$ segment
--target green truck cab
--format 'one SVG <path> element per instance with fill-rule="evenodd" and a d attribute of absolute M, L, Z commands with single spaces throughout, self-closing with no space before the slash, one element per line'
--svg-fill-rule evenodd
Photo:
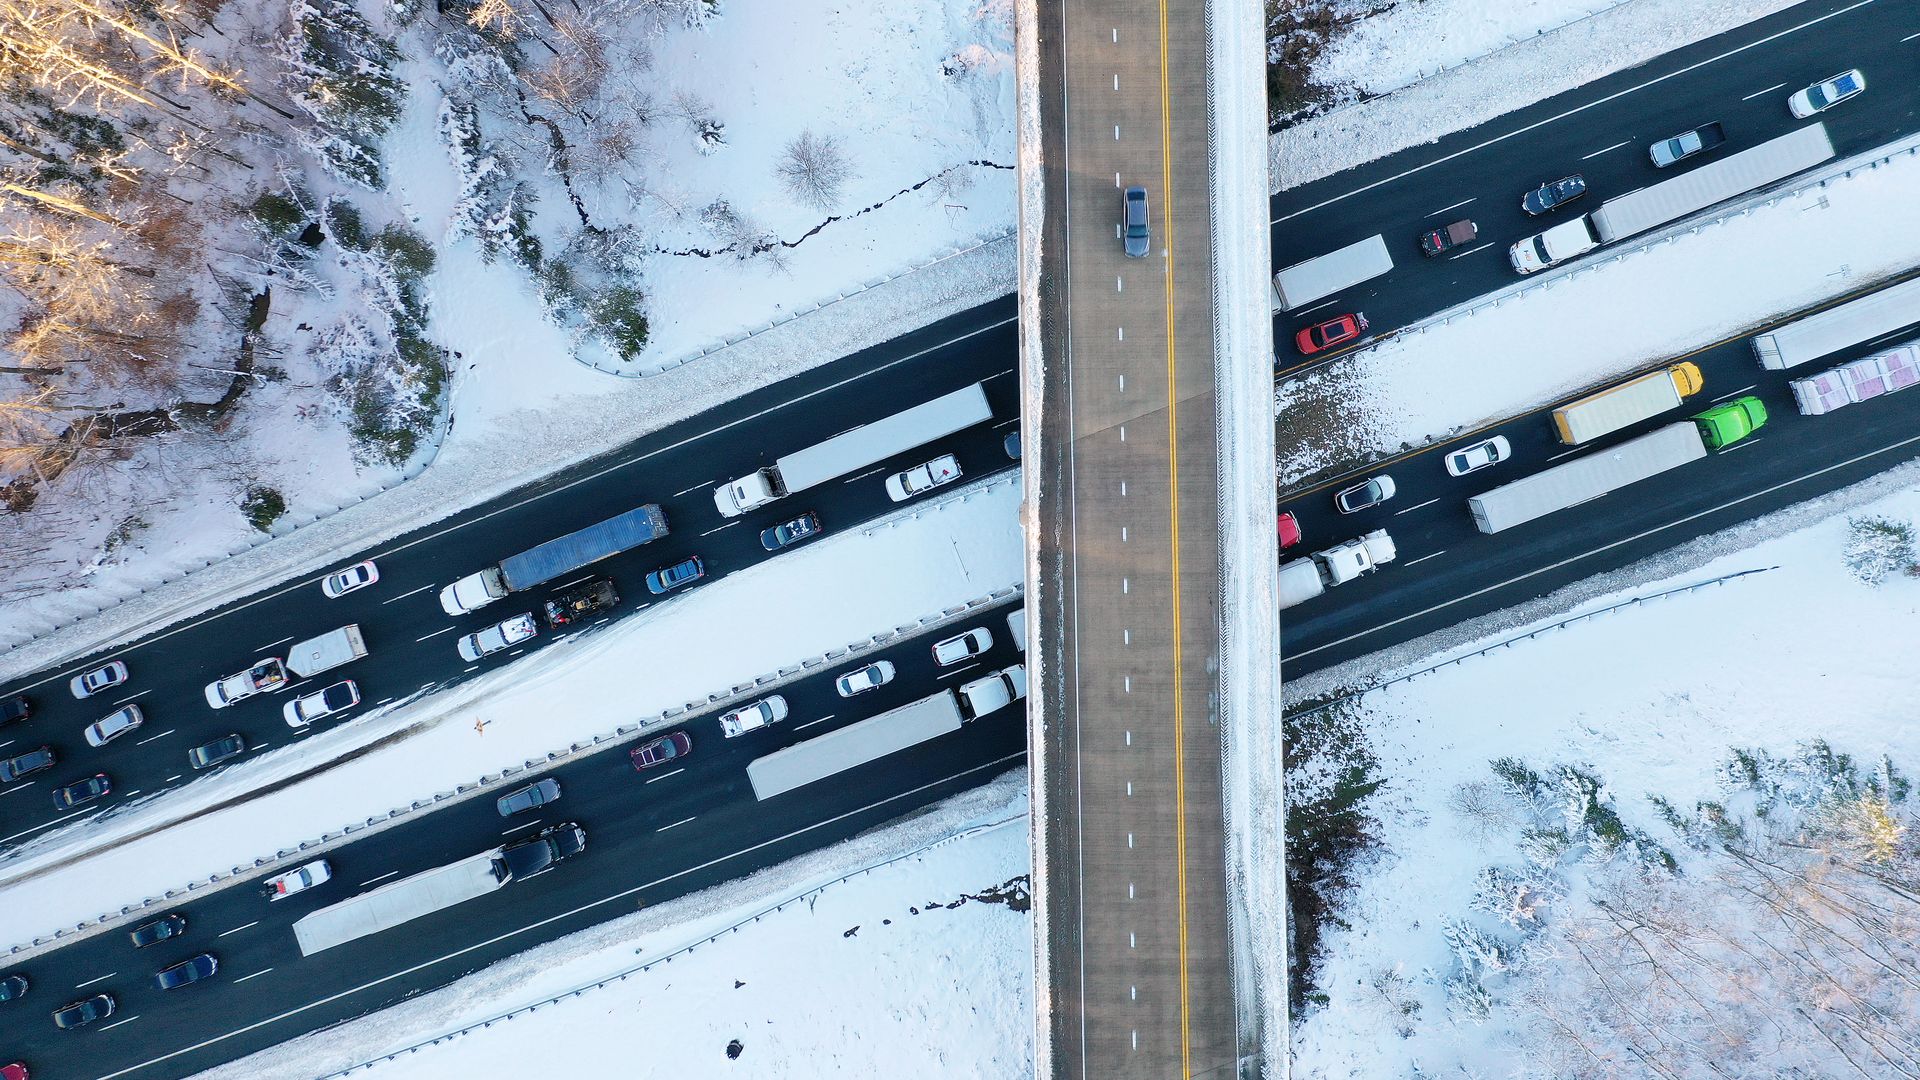
<path fill-rule="evenodd" d="M 1759 398 L 1750 395 L 1733 399 L 1692 417 L 1707 451 L 1717 451 L 1740 441 L 1765 424 L 1768 418 L 1767 410 Z"/>

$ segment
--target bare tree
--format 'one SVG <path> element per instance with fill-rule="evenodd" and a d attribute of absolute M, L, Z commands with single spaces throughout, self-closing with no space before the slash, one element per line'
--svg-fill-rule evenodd
<path fill-rule="evenodd" d="M 809 129 L 804 131 L 787 144 L 783 155 L 775 167 L 776 174 L 790 195 L 803 204 L 823 211 L 830 210 L 839 199 L 844 185 L 854 174 L 838 137 L 818 135 Z"/>

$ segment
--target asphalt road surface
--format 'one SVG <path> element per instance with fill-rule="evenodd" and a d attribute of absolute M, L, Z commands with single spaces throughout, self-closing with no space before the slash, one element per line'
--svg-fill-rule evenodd
<path fill-rule="evenodd" d="M 1305 491 L 1283 493 L 1280 510 L 1294 512 L 1302 525 L 1303 543 L 1285 554 L 1292 558 L 1384 526 L 1399 545 L 1396 562 L 1283 612 L 1283 670 L 1288 679 L 1547 594 L 1551 591 L 1858 481 L 1920 456 L 1920 391 L 1908 390 L 1811 417 L 1799 415 L 1786 383 L 1920 335 L 1920 323 L 1788 371 L 1763 371 L 1744 335 L 1685 356 L 1703 370 L 1703 389 L 1680 408 L 1575 449 L 1561 444 L 1552 430 L 1550 407 Z M 1489 537 L 1476 530 L 1465 503 L 1469 496 L 1703 411 L 1712 402 L 1749 394 L 1760 397 L 1769 412 L 1769 423 L 1743 441 L 1707 458 Z M 1445 474 L 1444 455 L 1495 434 L 1505 435 L 1513 446 L 1513 459 L 1457 479 Z M 1335 511 L 1332 493 L 1366 475 L 1392 475 L 1399 490 L 1392 500 L 1368 511 L 1344 516 Z"/>
<path fill-rule="evenodd" d="M 1021 762 L 1025 748 L 1024 710 L 1015 705 L 970 722 L 962 730 L 773 799 L 757 803 L 745 771 L 750 760 L 1021 661 L 1005 621 L 1021 602 L 1015 600 L 784 687 L 790 716 L 773 728 L 725 739 L 713 714 L 682 724 L 694 744 L 684 764 L 636 773 L 623 745 L 526 777 L 558 779 L 563 793 L 556 803 L 505 820 L 496 813 L 493 793 L 413 817 L 394 828 L 325 852 L 334 879 L 311 890 L 270 903 L 253 883 L 226 888 L 176 908 L 189 921 L 186 935 L 137 951 L 125 935 L 144 918 L 6 969 L 30 978 L 28 996 L 0 1007 L 0 1061 L 24 1060 L 37 1079 L 183 1076 L 407 999 L 528 948 L 831 844 L 983 782 Z M 401 926 L 303 958 L 290 926 L 311 911 L 409 875 L 499 847 L 562 821 L 577 821 L 587 833 L 587 849 L 544 873 Z M 49 1014 L 63 1004 L 103 991 L 118 999 L 115 1016 L 79 1031 L 56 1031 Z M 932 661 L 931 643 L 975 626 L 987 627 L 995 641 L 987 654 L 941 669 Z M 213 979 L 171 991 L 154 988 L 153 972 L 203 951 L 215 953 L 220 967 Z M 891 683 L 851 699 L 837 697 L 833 677 L 877 659 L 892 660 L 898 673 Z"/>
<path fill-rule="evenodd" d="M 330 570 L 374 557 L 381 573 L 378 584 L 331 601 L 321 593 L 317 575 L 281 584 L 118 649 L 0 687 L 0 697 L 25 692 L 36 709 L 31 719 L 0 729 L 0 758 L 51 745 L 59 760 L 54 768 L 0 787 L 0 848 L 15 847 L 54 828 L 192 780 L 186 751 L 218 737 L 239 733 L 256 755 L 395 701 L 441 688 L 551 643 L 556 636 L 546 631 L 523 646 L 468 664 L 455 651 L 458 638 L 538 605 L 566 585 L 595 576 L 612 577 L 622 598 L 614 614 L 622 617 L 697 590 L 699 582 L 657 599 L 643 587 L 646 573 L 698 553 L 712 580 L 771 558 L 757 539 L 762 528 L 814 509 L 830 535 L 893 509 L 883 487 L 886 475 L 949 451 L 959 457 L 966 482 L 1013 466 L 1001 444 L 1019 416 L 1013 300 L 1007 297 L 767 388 L 648 436 L 620 450 L 372 550 L 343 554 Z M 710 489 L 812 442 L 983 379 L 996 419 L 851 476 L 789 497 L 738 519 L 720 517 Z M 665 507 L 670 535 L 466 616 L 448 617 L 437 602 L 440 587 L 518 551 L 651 501 Z M 350 623 L 360 624 L 371 655 L 302 683 L 215 711 L 205 702 L 203 686 L 272 654 L 284 657 L 287 644 Z M 302 731 L 291 730 L 280 713 L 286 702 L 344 678 L 356 681 L 362 706 Z M 93 699 L 76 701 L 65 686 L 71 675 L 113 658 L 128 663 L 130 681 Z M 82 728 L 126 702 L 138 703 L 147 717 L 142 727 L 99 749 L 85 744 Z M 104 771 L 112 780 L 113 795 L 79 810 L 57 811 L 49 794 L 55 786 Z"/>
<path fill-rule="evenodd" d="M 1292 343 L 1298 329 L 1345 312 L 1364 311 L 1374 338 L 1515 281 L 1507 251 L 1510 245 L 1622 195 L 1808 124 L 1791 118 L 1785 100 L 1795 91 L 1850 68 L 1861 68 L 1869 84 L 1865 94 L 1820 115 L 1841 159 L 1920 129 L 1920 82 L 1910 77 L 1920 55 L 1920 6 L 1905 0 L 1825 0 L 1805 3 L 1475 127 L 1273 196 L 1271 239 L 1277 269 L 1382 233 L 1396 264 L 1390 273 L 1275 319 L 1279 366 L 1293 368 L 1306 362 Z M 1723 123 L 1728 140 L 1720 150 L 1662 170 L 1651 165 L 1648 145 L 1711 121 Z M 1534 219 L 1519 208 L 1525 191 L 1574 172 L 1587 177 L 1588 195 L 1564 209 Z M 1417 235 L 1464 217 L 1480 226 L 1475 244 L 1436 259 L 1421 256 Z"/>
<path fill-rule="evenodd" d="M 1040 498 L 1040 644 L 1049 660 L 1034 741 L 1044 743 L 1035 874 L 1046 913 L 1044 1062 L 1056 1078 L 1231 1078 L 1241 1057 L 1235 986 L 1225 884 L 1217 690 L 1219 576 L 1217 459 L 1204 9 L 1149 0 L 1060 0 L 1040 5 L 1047 204 L 1041 294 L 1047 357 Z M 1152 236 L 1146 258 L 1126 258 L 1117 232 L 1125 185 L 1147 188 Z"/>

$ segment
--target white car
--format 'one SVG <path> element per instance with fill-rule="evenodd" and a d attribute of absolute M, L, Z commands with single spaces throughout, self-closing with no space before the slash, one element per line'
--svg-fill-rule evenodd
<path fill-rule="evenodd" d="M 377 568 L 372 559 L 327 575 L 320 583 L 324 594 L 330 598 L 338 598 L 346 594 L 374 584 L 380 579 Z"/>
<path fill-rule="evenodd" d="M 1791 114 L 1796 118 L 1805 119 L 1858 95 L 1867 87 L 1864 78 L 1858 68 L 1840 74 L 1820 83 L 1797 92 L 1790 97 L 1788 103 Z"/>
<path fill-rule="evenodd" d="M 290 727 L 302 728 L 316 721 L 342 712 L 359 704 L 361 697 L 353 680 L 344 680 L 315 693 L 296 698 L 283 706 L 283 717 Z"/>
<path fill-rule="evenodd" d="M 136 704 L 130 704 L 87 726 L 83 735 L 89 745 L 97 748 L 107 745 L 110 741 L 139 727 L 144 719 L 140 706 Z"/>
<path fill-rule="evenodd" d="M 895 667 L 891 662 L 882 660 L 842 675 L 836 681 L 836 690 L 841 697 L 850 698 L 891 682 L 895 675 Z"/>
<path fill-rule="evenodd" d="M 938 666 L 950 666 L 986 652 L 991 648 L 993 641 L 991 634 L 985 627 L 972 629 L 962 634 L 941 641 L 932 646 L 933 658 Z"/>
<path fill-rule="evenodd" d="M 723 734 L 730 738 L 767 727 L 784 719 L 788 714 L 788 707 L 782 696 L 774 695 L 723 714 L 720 718 Z"/>
<path fill-rule="evenodd" d="M 886 489 L 892 501 L 900 502 L 957 479 L 961 476 L 961 469 L 954 455 L 945 455 L 924 464 L 890 476 L 886 482 Z"/>
<path fill-rule="evenodd" d="M 128 668 L 124 662 L 116 660 L 72 678 L 69 683 L 70 691 L 76 699 L 86 699 L 105 690 L 124 683 L 129 679 Z"/>
<path fill-rule="evenodd" d="M 1350 514 L 1375 507 L 1393 498 L 1397 491 L 1396 485 L 1390 476 L 1383 474 L 1362 481 L 1338 492 L 1335 497 L 1336 509 L 1343 514 Z"/>
<path fill-rule="evenodd" d="M 327 882 L 331 877 L 331 867 L 325 859 L 319 859 L 266 879 L 266 890 L 270 900 L 275 901 Z"/>
<path fill-rule="evenodd" d="M 458 654 L 465 660 L 471 662 L 536 636 L 537 628 L 532 613 L 523 613 L 480 631 L 460 638 L 457 644 Z"/>
<path fill-rule="evenodd" d="M 1445 458 L 1445 467 L 1450 476 L 1459 477 L 1506 460 L 1511 456 L 1511 448 L 1508 439 L 1503 436 L 1495 436 L 1488 439 L 1448 454 Z"/>

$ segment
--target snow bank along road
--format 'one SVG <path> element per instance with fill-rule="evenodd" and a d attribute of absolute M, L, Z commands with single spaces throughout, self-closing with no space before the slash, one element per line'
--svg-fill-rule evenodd
<path fill-rule="evenodd" d="M 1596 207 L 1599 203 L 1715 160 L 1712 154 L 1662 170 L 1653 167 L 1646 149 L 1653 142 L 1714 120 L 1722 123 L 1729 139 L 1719 154 L 1743 150 L 1808 123 L 1791 118 L 1785 100 L 1795 91 L 1848 68 L 1861 68 L 1870 86 L 1863 96 L 1821 115 L 1841 159 L 1920 129 L 1920 85 L 1907 76 L 1920 52 L 1920 6 L 1895 0 L 1827 0 L 1800 5 L 1454 135 L 1273 196 L 1272 241 L 1274 265 L 1280 268 L 1382 233 L 1396 264 L 1390 273 L 1275 319 L 1283 369 L 1303 363 L 1291 342 L 1297 330 L 1342 312 L 1365 311 L 1375 337 L 1515 281 L 1506 252 L 1511 244 Z M 1520 209 L 1520 196 L 1540 184 L 1575 172 L 1586 176 L 1589 194 L 1562 212 L 1531 218 Z M 1421 257 L 1417 235 L 1464 217 L 1480 226 L 1476 243 L 1434 260 Z"/>
<path fill-rule="evenodd" d="M 1289 679 L 1487 613 L 1519 604 L 1568 584 L 1852 483 L 1920 455 L 1920 391 L 1908 390 L 1848 406 L 1836 415 L 1801 416 L 1786 383 L 1920 335 L 1920 318 L 1911 325 L 1787 371 L 1762 370 L 1747 336 L 1716 343 L 1683 357 L 1701 367 L 1703 390 L 1679 407 L 1575 449 L 1558 442 L 1548 408 L 1373 466 L 1365 475 L 1390 475 L 1399 489 L 1390 501 L 1358 514 L 1340 515 L 1332 506 L 1332 493 L 1359 477 L 1342 478 L 1312 489 L 1282 493 L 1281 509 L 1297 514 L 1305 539 L 1288 556 L 1318 550 L 1377 528 L 1387 528 L 1399 547 L 1397 561 L 1288 610 L 1283 621 L 1284 672 Z M 1494 535 L 1478 533 L 1466 508 L 1466 498 L 1585 453 L 1593 453 L 1704 410 L 1711 402 L 1758 395 L 1770 415 L 1765 427 L 1716 455 Z M 1513 459 L 1459 479 L 1446 475 L 1445 455 L 1498 433 L 1511 441 Z"/>
<path fill-rule="evenodd" d="M 1021 661 L 1005 623 L 1015 601 L 872 654 L 897 666 L 894 682 L 849 700 L 836 695 L 833 668 L 779 689 L 791 710 L 785 722 L 736 738 L 724 738 L 713 713 L 683 724 L 693 747 L 686 761 L 636 773 L 623 746 L 571 761 L 547 774 L 562 787 L 559 801 L 505 820 L 495 810 L 493 793 L 446 807 L 326 853 L 333 881 L 273 903 L 249 886 L 228 888 L 179 907 L 188 924 L 185 936 L 138 952 L 118 930 L 37 957 L 19 968 L 33 984 L 31 998 L 8 1007 L 4 1051 L 31 1062 L 35 1075 L 94 1078 L 182 1076 L 403 1000 L 519 951 L 645 906 L 683 895 L 840 840 L 985 781 L 1022 761 L 1025 744 L 1024 710 L 1015 703 L 914 748 L 762 803 L 756 800 L 746 772 L 751 760 Z M 409 875 L 530 836 L 548 824 L 577 821 L 588 835 L 585 851 L 536 876 L 391 929 L 303 958 L 290 925 L 311 911 Z M 119 1009 L 110 1021 L 75 1033 L 55 1030 L 47 1011 L 84 994 L 114 994 Z M 153 987 L 152 972 L 202 951 L 216 955 L 220 971 L 210 982 L 170 993 Z M 964 664 L 936 667 L 930 644 L 973 625 L 993 631 L 993 648 Z"/>
<path fill-rule="evenodd" d="M 1218 687 L 1220 644 L 1219 462 L 1217 449 L 1205 5 L 1059 0 L 1040 5 L 1042 123 L 1047 193 L 1041 288 L 1048 333 L 1040 467 L 1040 580 L 1029 587 L 1040 611 L 1035 786 L 1045 790 L 1035 822 L 1037 899 L 1045 910 L 1038 1074 L 1060 1078 L 1230 1077 L 1257 1033 L 1241 1030 L 1226 887 Z M 1145 258 L 1126 258 L 1117 234 L 1124 186 L 1146 187 L 1151 235 Z"/>
<path fill-rule="evenodd" d="M 48 744 L 60 759 L 54 768 L 0 788 L 0 843 L 15 847 L 48 828 L 184 782 L 196 774 L 188 767 L 187 750 L 230 733 L 241 734 L 254 753 L 342 721 L 335 718 L 296 734 L 280 717 L 285 702 L 345 678 L 359 685 L 362 711 L 512 660 L 520 647 L 470 665 L 455 652 L 459 637 L 531 609 L 565 586 L 596 576 L 612 577 L 621 595 L 616 617 L 656 603 L 643 584 L 644 574 L 698 553 L 713 578 L 771 557 L 758 542 L 761 528 L 814 509 L 829 533 L 847 529 L 893 508 L 882 486 L 887 473 L 953 452 L 969 479 L 1011 467 L 1001 440 L 1018 420 L 1012 301 L 988 304 L 745 397 L 644 438 L 629 447 L 371 551 L 341 555 L 338 566 L 374 557 L 381 572 L 378 584 L 329 601 L 312 577 L 284 584 L 117 649 L 1 687 L 0 698 L 26 692 L 35 705 L 33 718 L 0 730 L 0 758 Z M 786 452 L 956 388 L 984 380 L 995 420 L 739 518 L 721 518 L 710 489 Z M 646 503 L 660 503 L 670 523 L 669 536 L 457 619 L 445 615 L 437 598 L 441 586 L 545 540 Z M 370 655 L 285 692 L 263 694 L 217 711 L 209 709 L 201 688 L 266 656 L 284 656 L 288 644 L 351 623 L 360 624 Z M 66 689 L 68 677 L 113 658 L 127 663 L 132 679 L 97 698 L 77 702 Z M 79 811 L 56 811 L 49 794 L 53 787 L 104 771 L 113 779 L 114 795 Z M 126 703 L 137 704 L 146 716 L 142 728 L 100 749 L 86 745 L 82 727 Z M 524 648 L 542 648 L 555 638 L 544 631 Z M 796 616 L 769 602 L 768 618 Z"/>

